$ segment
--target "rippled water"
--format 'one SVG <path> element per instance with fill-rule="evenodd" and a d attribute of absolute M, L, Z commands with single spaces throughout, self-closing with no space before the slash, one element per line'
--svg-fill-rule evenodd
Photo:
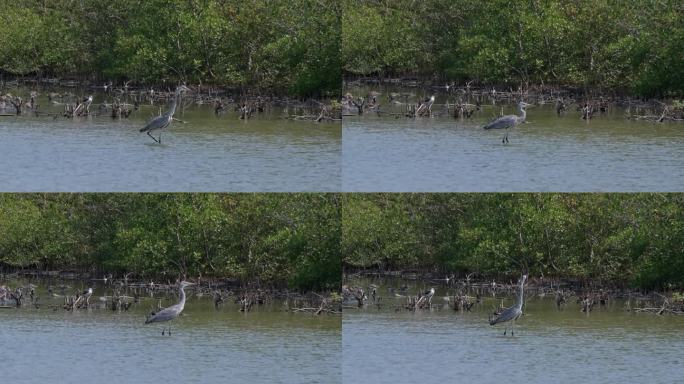
<path fill-rule="evenodd" d="M 614 109 L 589 121 L 580 120 L 580 114 L 573 109 L 558 118 L 552 105 L 529 107 L 527 123 L 514 129 L 509 135 L 510 143 L 504 146 L 501 142 L 503 131 L 484 131 L 481 127 L 500 113 L 500 107 L 490 105 L 475 113 L 471 119 L 455 119 L 447 116 L 415 119 L 367 113 L 363 116 L 346 116 L 343 124 L 342 183 L 344 191 L 452 191 L 456 192 L 503 191 L 678 191 L 684 189 L 684 123 L 662 124 L 625 120 L 624 110 Z M 383 109 L 387 112 L 399 112 L 403 106 Z M 514 113 L 516 108 L 507 104 L 505 114 Z M 439 113 L 443 105 L 435 105 L 432 110 Z"/>
<path fill-rule="evenodd" d="M 162 135 L 162 145 L 156 144 L 147 136 L 138 132 L 148 119 L 157 115 L 160 106 L 143 106 L 128 119 L 115 120 L 107 116 L 76 119 L 56 118 L 41 116 L 0 117 L 0 191 L 185 191 L 339 191 L 341 180 L 341 125 L 337 123 L 296 122 L 282 119 L 282 110 L 278 109 L 246 121 L 239 120 L 234 111 L 216 117 L 211 106 L 190 107 L 175 116 L 188 123 L 174 122 Z M 60 106 L 40 109 L 55 112 Z M 103 102 L 97 96 L 94 103 Z M 49 105 L 46 98 L 41 105 Z"/>
<path fill-rule="evenodd" d="M 617 301 L 585 315 L 573 301 L 560 310 L 556 309 L 554 300 L 528 296 L 524 315 L 516 324 L 515 336 L 503 336 L 503 328 L 488 326 L 488 313 L 501 302 L 499 296 L 487 298 L 470 313 L 444 309 L 425 310 L 416 312 L 394 308 L 406 302 L 404 298 L 396 298 L 381 285 L 379 289 L 382 308 L 371 305 L 361 309 L 345 308 L 343 316 L 343 382 L 404 383 L 443 383 L 447 382 L 482 383 L 564 383 L 585 382 L 608 383 L 625 382 L 672 383 L 680 381 L 684 371 L 684 316 L 640 314 L 623 311 L 623 302 Z M 442 307 L 445 288 L 439 288 L 433 300 L 434 307 Z M 409 288 L 412 295 L 429 285 L 420 285 Z M 504 305 L 512 305 L 513 300 L 508 298 Z"/>
<path fill-rule="evenodd" d="M 282 303 L 257 308 L 250 313 L 240 313 L 232 302 L 215 310 L 210 298 L 189 298 L 183 316 L 171 322 L 172 336 L 161 336 L 162 325 L 143 325 L 146 313 L 157 305 L 157 299 L 146 298 L 126 312 L 115 312 L 105 309 L 80 310 L 73 312 L 47 307 L 51 303 L 59 303 L 60 299 L 49 300 L 42 294 L 40 310 L 28 304 L 20 309 L 0 309 L 0 344 L 2 352 L 2 382 L 13 383 L 58 382 L 119 383 L 158 383 L 162 382 L 195 383 L 229 382 L 234 383 L 341 383 L 341 320 L 339 316 L 320 316 L 288 313 L 282 310 Z M 98 306 L 102 290 L 97 288 L 90 302 Z M 178 299 L 172 297 L 162 302 L 168 306 Z"/>

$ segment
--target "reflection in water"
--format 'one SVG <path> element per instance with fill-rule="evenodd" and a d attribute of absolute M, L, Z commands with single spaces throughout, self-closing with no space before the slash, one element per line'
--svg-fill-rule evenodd
<path fill-rule="evenodd" d="M 402 109 L 385 107 L 386 113 L 379 116 L 371 112 L 361 116 L 346 117 L 343 126 L 343 191 L 634 191 L 659 191 L 682 190 L 684 186 L 684 131 L 679 123 L 658 124 L 624 119 L 625 110 L 616 108 L 589 121 L 581 120 L 579 112 L 569 111 L 558 118 L 553 105 L 528 107 L 527 122 L 513 129 L 509 134 L 510 144 L 501 144 L 503 132 L 499 130 L 484 131 L 482 127 L 501 113 L 499 107 L 484 106 L 469 119 L 455 119 L 450 117 L 410 118 L 391 116 L 390 112 Z M 507 104 L 504 113 L 514 113 L 515 107 Z M 442 106 L 434 106 L 433 110 L 438 111 Z"/>
<path fill-rule="evenodd" d="M 632 382 L 673 383 L 682 373 L 681 350 L 684 346 L 681 330 L 684 325 L 684 317 L 623 312 L 623 301 L 614 301 L 588 314 L 582 313 L 578 304 L 570 303 L 558 310 L 552 298 L 541 298 L 532 294 L 526 295 L 525 315 L 517 322 L 515 336 L 504 336 L 502 328 L 488 325 L 488 315 L 503 302 L 507 306 L 514 304 L 514 296 L 487 296 L 469 312 L 443 308 L 446 289 L 439 287 L 433 299 L 434 309 L 415 312 L 396 308 L 402 306 L 407 299 L 399 291 L 400 283 L 394 284 L 397 289 L 391 292 L 386 285 L 375 281 L 382 305 L 368 305 L 363 309 L 345 308 L 343 319 L 343 382 L 411 383 L 475 382 L 480 383 L 522 382 L 538 383 L 557 382 Z M 407 294 L 414 295 L 430 285 L 408 282 Z M 349 284 L 367 286 L 368 280 L 359 280 Z"/>
<path fill-rule="evenodd" d="M 51 298 L 43 286 L 38 293 L 41 305 L 39 310 L 28 303 L 19 309 L 0 309 L 0 341 L 3 357 L 2 382 L 13 383 L 48 382 L 78 382 L 101 383 L 124 382 L 147 383 L 173 382 L 192 383 L 237 382 L 274 383 L 341 383 L 341 320 L 339 316 L 327 315 L 294 314 L 283 310 L 283 302 L 256 307 L 249 313 L 240 313 L 236 304 L 228 303 L 215 310 L 210 297 L 198 298 L 188 290 L 188 301 L 182 315 L 172 323 L 172 336 L 161 336 L 161 324 L 144 325 L 146 315 L 157 306 L 158 299 L 145 296 L 129 310 L 119 312 L 96 308 L 71 312 L 50 308 L 50 304 L 61 304 L 62 297 Z M 91 300 L 95 307 L 100 307 L 99 297 L 112 292 L 97 286 Z M 174 303 L 178 298 L 162 296 L 162 306 Z"/>
<path fill-rule="evenodd" d="M 161 146 L 139 131 L 150 118 L 158 114 L 159 106 L 143 106 L 128 119 L 113 119 L 107 116 L 71 119 L 40 116 L 0 117 L 0 191 L 229 191 L 340 191 L 341 124 L 337 123 L 294 122 L 282 118 L 284 110 L 276 108 L 247 121 L 239 120 L 234 110 L 216 117 L 210 105 L 178 109 L 175 117 L 188 123 L 175 121 L 162 135 Z M 57 107 L 41 107 L 42 111 L 60 111 Z M 45 99 L 41 105 L 50 105 Z"/>

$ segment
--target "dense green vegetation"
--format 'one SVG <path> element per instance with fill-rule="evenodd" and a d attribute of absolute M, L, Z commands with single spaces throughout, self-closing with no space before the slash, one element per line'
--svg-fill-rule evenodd
<path fill-rule="evenodd" d="M 391 269 L 417 269 L 442 273 L 461 272 L 477 272 L 484 276 L 517 275 L 525 269 L 535 276 L 600 279 L 648 288 L 662 288 L 671 284 L 681 286 L 684 282 L 684 195 L 680 194 L 369 194 L 346 194 L 342 204 L 342 250 L 345 263 L 353 267 Z"/>
<path fill-rule="evenodd" d="M 134 273 L 139 277 L 151 277 L 175 279 L 179 276 L 234 278 L 244 282 L 258 281 L 263 283 L 300 289 L 338 289 L 341 276 L 340 253 L 340 217 L 339 196 L 331 194 L 10 194 L 0 195 L 0 267 L 11 268 L 72 269 L 91 272 Z"/>
<path fill-rule="evenodd" d="M 342 46 L 344 69 L 349 74 L 389 76 L 412 74 L 426 76 L 435 75 L 443 81 L 478 80 L 483 83 L 507 83 L 516 87 L 520 84 L 547 84 L 593 88 L 604 87 L 627 90 L 643 95 L 683 94 L 684 90 L 684 72 L 680 69 L 684 58 L 684 2 L 672 0 L 608 1 L 581 0 L 577 1 L 551 0 L 495 0 L 489 1 L 467 0 L 345 0 L 342 27 Z"/>
<path fill-rule="evenodd" d="M 674 0 L 610 1 L 518 0 L 514 1 L 438 0 L 345 0 L 341 2 L 329 0 L 110 0 L 53 0 L 47 1 L 15 0 L 0 12 L 0 71 L 11 75 L 76 76 L 101 81 L 131 80 L 152 83 L 185 81 L 233 86 L 262 87 L 305 95 L 316 95 L 339 92 L 341 74 L 437 76 L 441 81 L 469 81 L 514 85 L 545 84 L 628 90 L 643 95 L 681 95 L 684 91 L 684 71 L 678 70 L 684 60 L 684 4 Z"/>
<path fill-rule="evenodd" d="M 88 77 L 94 80 L 131 80 L 153 83 L 185 81 L 193 83 L 210 83 L 232 86 L 264 87 L 291 92 L 301 95 L 320 95 L 340 92 L 340 25 L 341 9 L 335 1 L 313 0 L 109 0 L 53 0 L 47 1 L 17 0 L 5 5 L 0 13 L 0 70 L 13 75 L 66 76 Z"/>

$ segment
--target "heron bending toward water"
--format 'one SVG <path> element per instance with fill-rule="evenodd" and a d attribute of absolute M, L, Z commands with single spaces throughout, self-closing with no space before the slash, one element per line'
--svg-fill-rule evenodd
<path fill-rule="evenodd" d="M 183 280 L 180 284 L 180 299 L 178 303 L 169 307 L 160 310 L 153 314 L 146 320 L 145 324 L 148 324 L 158 322 L 165 322 L 174 319 L 180 315 L 184 308 L 186 297 L 184 290 L 185 287 L 190 286 L 195 284 Z M 171 335 L 170 326 L 168 328 L 168 334 Z M 166 330 L 166 326 L 162 331 L 163 336 Z"/>
<path fill-rule="evenodd" d="M 527 275 L 523 275 L 520 281 L 519 286 L 519 290 L 517 298 L 515 304 L 511 307 L 504 310 L 497 316 L 489 321 L 490 325 L 512 321 L 515 325 L 515 321 L 523 314 L 522 309 L 524 296 L 523 295 L 523 291 L 525 282 L 527 278 Z M 503 335 L 506 335 L 507 329 L 506 327 Z M 514 335 L 513 328 L 511 334 Z"/>
<path fill-rule="evenodd" d="M 183 85 L 179 85 L 176 89 L 174 97 L 167 111 L 163 114 L 153 119 L 144 127 L 139 132 L 146 132 L 156 143 L 161 143 L 161 130 L 169 126 L 173 119 L 180 96 L 182 91 L 187 91 L 190 89 Z M 151 135 L 151 132 L 155 130 L 160 130 L 159 137 L 158 139 Z"/>
<path fill-rule="evenodd" d="M 506 131 L 504 136 L 501 143 L 509 143 L 508 136 L 509 128 L 511 129 L 516 126 L 520 124 L 525 122 L 526 118 L 526 107 L 531 106 L 531 105 L 521 101 L 518 105 L 518 111 L 519 115 L 508 115 L 502 116 L 498 118 L 484 126 L 484 130 L 495 129 L 505 129 Z"/>

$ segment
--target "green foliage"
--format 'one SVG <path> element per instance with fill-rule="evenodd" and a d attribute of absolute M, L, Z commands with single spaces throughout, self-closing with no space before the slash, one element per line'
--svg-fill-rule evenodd
<path fill-rule="evenodd" d="M 684 7 L 681 2 L 649 0 L 634 2 L 600 1 L 518 0 L 514 1 L 432 0 L 417 2 L 410 0 L 380 1 L 345 0 L 342 30 L 344 71 L 353 74 L 414 74 L 458 81 L 478 80 L 485 83 L 506 83 L 512 85 L 538 83 L 587 87 L 605 87 L 630 90 L 646 96 L 684 93 L 684 71 L 676 70 L 684 60 Z"/>
<path fill-rule="evenodd" d="M 0 264 L 17 268 L 30 267 L 84 270 L 88 271 L 133 272 L 137 275 L 174 278 L 180 276 L 227 277 L 301 289 L 335 289 L 339 287 L 341 272 L 339 247 L 340 237 L 340 217 L 339 204 L 335 195 L 303 194 L 237 194 L 233 195 L 211 194 L 23 194 L 0 196 Z"/>
<path fill-rule="evenodd" d="M 264 87 L 278 91 L 288 91 L 303 96 L 338 95 L 340 87 L 340 9 L 336 2 L 311 0 L 277 1 L 243 0 L 120 0 L 106 1 L 56 0 L 45 2 L 18 0 L 0 13 L 0 70 L 18 75 L 31 74 L 96 77 L 102 79 L 131 80 L 152 83 L 186 81 L 194 83 L 211 83 L 231 86 Z"/>
<path fill-rule="evenodd" d="M 669 284 L 684 285 L 684 222 L 684 196 L 677 194 L 667 195 L 651 194 L 353 194 L 344 196 L 343 209 L 342 248 L 345 264 L 360 267 L 378 267 L 386 269 L 417 269 L 447 272 L 477 272 L 485 275 L 516 274 L 525 269 L 534 275 L 600 279 L 631 283 L 641 287 L 664 287 Z"/>

